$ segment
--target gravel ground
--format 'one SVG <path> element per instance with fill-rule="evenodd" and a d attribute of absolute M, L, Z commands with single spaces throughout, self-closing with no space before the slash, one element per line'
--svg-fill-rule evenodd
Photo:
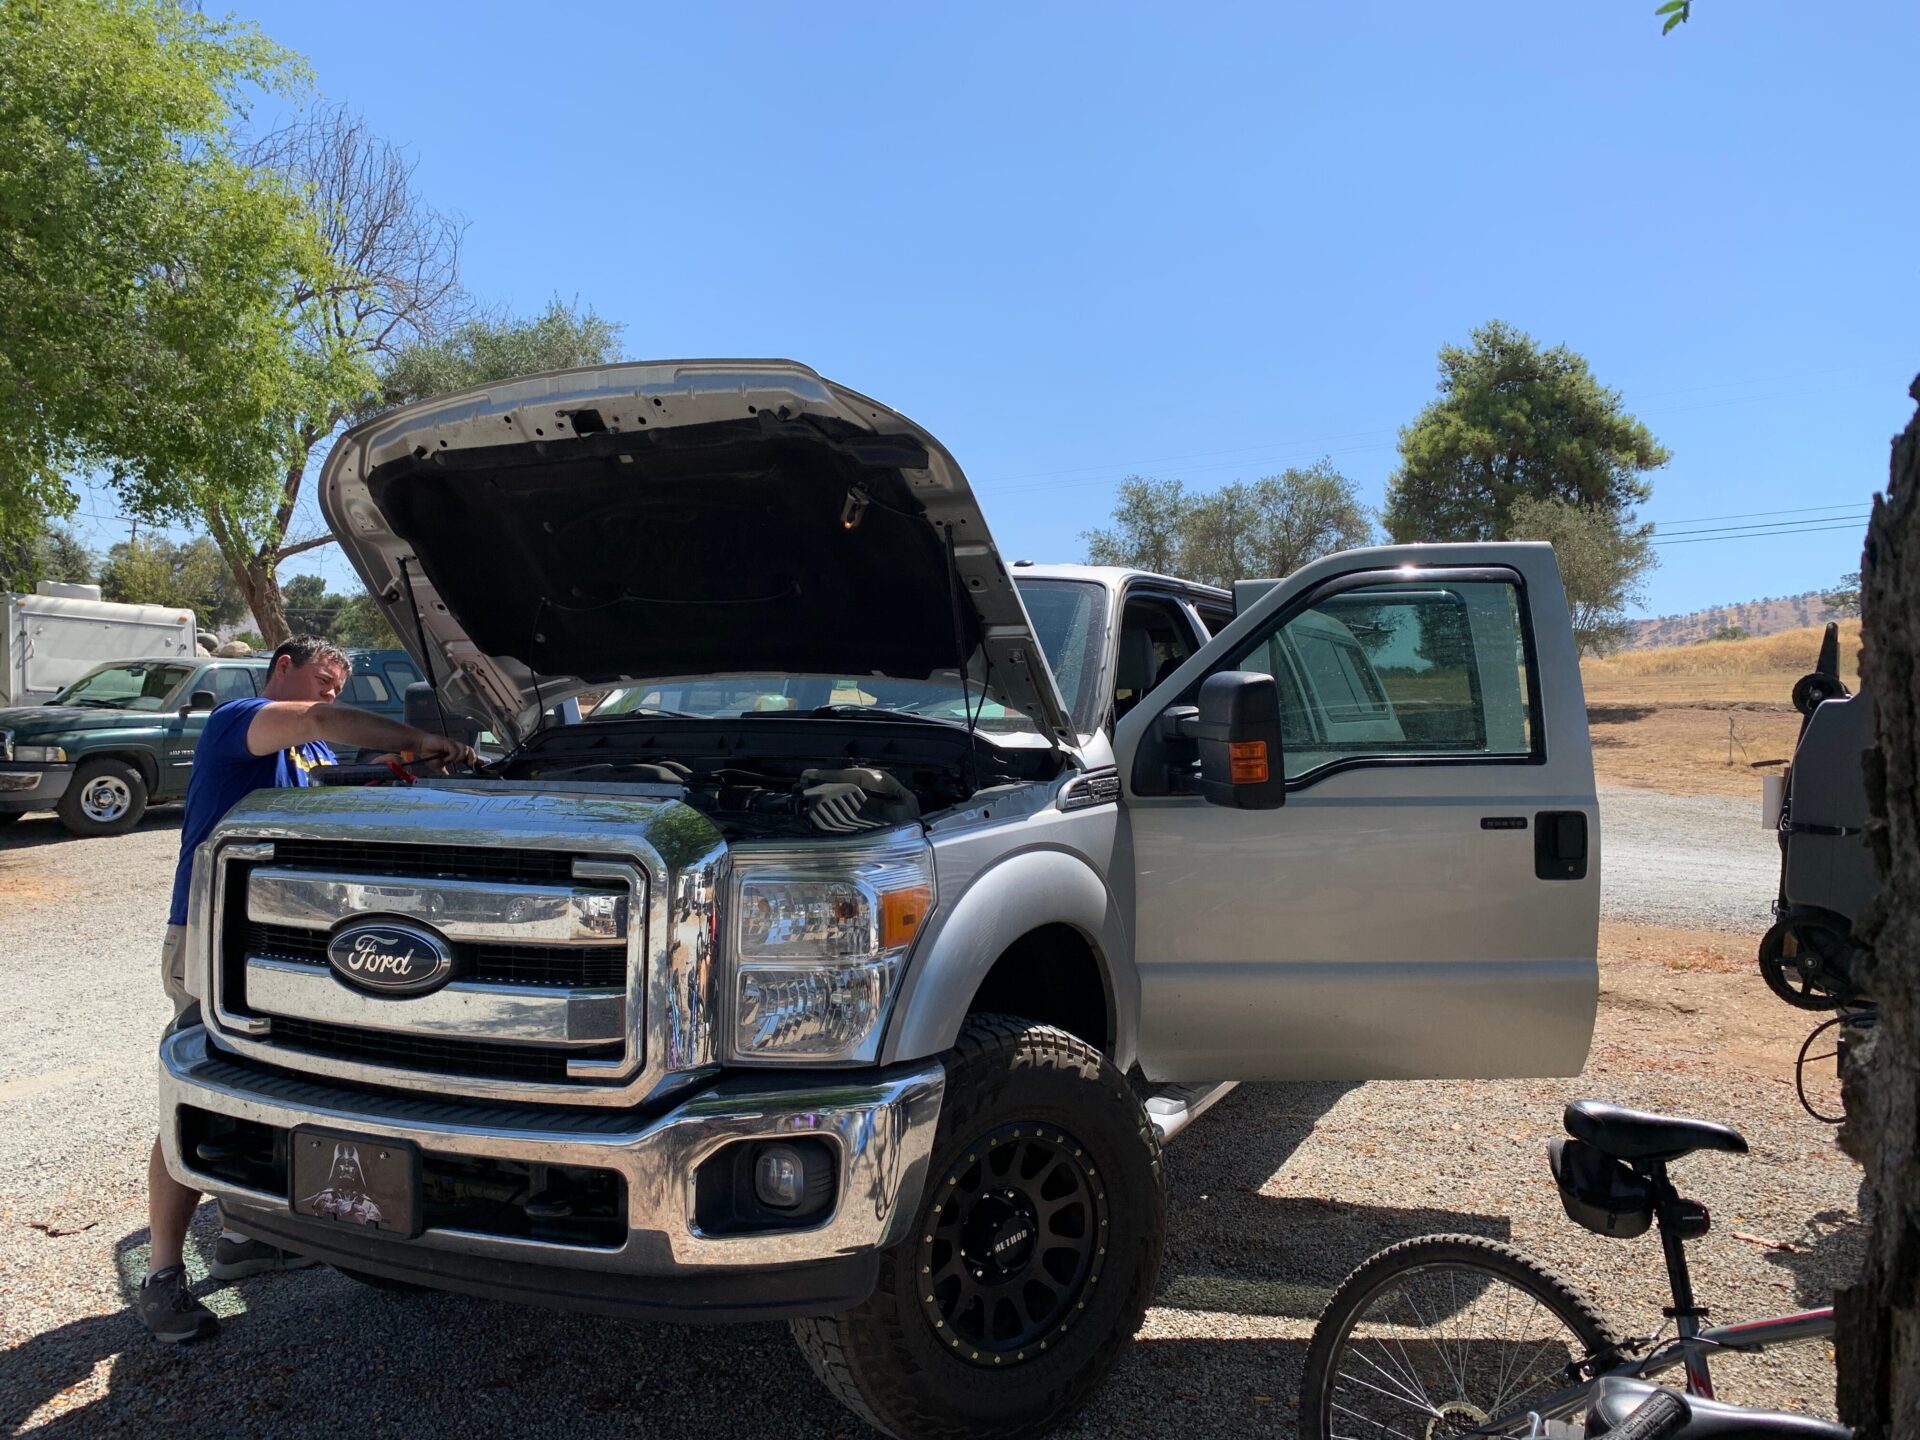
<path fill-rule="evenodd" d="M 71 841 L 49 820 L 26 820 L 0 837 L 0 936 L 11 1000 L 0 1017 L 0 1415 L 8 1433 L 150 1436 L 269 1428 L 278 1436 L 699 1434 L 706 1440 L 868 1435 L 821 1391 L 780 1326 L 701 1329 L 642 1326 L 439 1296 L 386 1297 L 321 1269 L 201 1288 L 229 1324 L 219 1341 L 182 1350 L 151 1344 L 123 1308 L 128 1285 L 145 1269 L 144 1156 L 153 1128 L 152 1045 L 167 1016 L 154 972 L 178 823 L 164 816 L 117 840 Z M 1652 1328 L 1663 1300 L 1655 1241 L 1603 1242 L 1563 1219 L 1542 1156 L 1564 1100 L 1587 1094 L 1734 1122 L 1751 1138 L 1753 1155 L 1685 1161 L 1678 1175 L 1715 1209 L 1715 1236 L 1693 1248 L 1700 1292 L 1725 1315 L 1759 1315 L 1822 1302 L 1857 1257 L 1856 1170 L 1835 1152 L 1830 1132 L 1802 1115 L 1776 1073 L 1806 1027 L 1782 1006 L 1756 1011 L 1770 1057 L 1728 1060 L 1713 1017 L 1754 1000 L 1752 977 L 1666 969 L 1638 952 L 1607 961 L 1594 1056 L 1580 1080 L 1242 1087 L 1170 1149 L 1171 1226 L 1161 1292 L 1137 1343 L 1092 1408 L 1062 1435 L 1291 1436 L 1301 1360 L 1314 1317 L 1344 1273 L 1376 1248 L 1425 1231 L 1465 1231 L 1512 1239 L 1602 1295 L 1624 1328 Z M 1660 914 L 1660 888 L 1697 928 L 1734 927 L 1764 865 L 1745 872 L 1754 829 L 1744 807 L 1617 791 L 1606 796 L 1608 912 L 1632 920 Z M 1832 1364 L 1823 1345 L 1715 1364 L 1728 1397 L 1831 1414 Z M 1702 816 L 1739 839 L 1742 868 L 1694 863 Z M 210 1206 L 195 1238 L 203 1258 L 213 1242 Z M 1780 1250 L 1733 1238 L 1733 1230 L 1794 1247 Z"/>
<path fill-rule="evenodd" d="M 1605 919 L 1759 935 L 1771 924 L 1770 906 L 1778 890 L 1780 859 L 1777 838 L 1759 825 L 1757 790 L 1753 798 L 1670 795 L 1642 789 L 1602 787 L 1599 792 L 1601 814 L 1603 913 Z"/>

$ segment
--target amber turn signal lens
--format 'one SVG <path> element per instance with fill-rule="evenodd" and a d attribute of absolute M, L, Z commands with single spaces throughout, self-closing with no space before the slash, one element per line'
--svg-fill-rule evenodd
<path fill-rule="evenodd" d="M 1266 742 L 1262 741 L 1234 742 L 1230 746 L 1230 775 L 1233 784 L 1258 784 L 1268 782 L 1269 770 Z"/>
<path fill-rule="evenodd" d="M 912 941 L 931 909 L 932 893 L 926 886 L 884 892 L 881 897 L 881 942 L 883 948 L 890 949 L 907 945 Z"/>

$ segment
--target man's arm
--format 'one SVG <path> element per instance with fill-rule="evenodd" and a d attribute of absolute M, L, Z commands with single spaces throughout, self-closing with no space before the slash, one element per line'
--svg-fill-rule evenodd
<path fill-rule="evenodd" d="M 419 759 L 444 764 L 472 760 L 472 751 L 446 737 L 418 729 L 363 710 L 327 702 L 273 701 L 257 708 L 248 727 L 247 743 L 250 753 L 260 757 L 316 740 L 334 746 L 393 752 L 412 751 Z"/>

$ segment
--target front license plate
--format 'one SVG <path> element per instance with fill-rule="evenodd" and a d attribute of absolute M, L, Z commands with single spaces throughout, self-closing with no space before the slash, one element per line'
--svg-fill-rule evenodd
<path fill-rule="evenodd" d="M 419 1233 L 420 1152 L 413 1144 L 298 1126 L 292 1134 L 291 1197 L 293 1210 L 302 1215 L 409 1236 Z"/>

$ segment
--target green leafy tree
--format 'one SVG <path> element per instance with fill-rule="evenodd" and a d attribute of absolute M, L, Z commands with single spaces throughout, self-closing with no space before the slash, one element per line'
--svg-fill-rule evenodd
<path fill-rule="evenodd" d="M 247 609 L 229 570 L 216 547 L 204 536 L 180 544 L 159 537 L 126 541 L 110 548 L 99 575 L 103 599 L 128 603 L 160 605 L 193 610 L 201 628 L 210 630 L 243 618 Z"/>
<path fill-rule="evenodd" d="M 1614 514 L 1553 499 L 1525 498 L 1515 503 L 1509 518 L 1507 538 L 1549 541 L 1554 547 L 1572 616 L 1576 638 L 1584 653 L 1599 654 L 1622 644 L 1631 630 L 1624 611 L 1644 600 L 1643 581 L 1657 564 L 1650 525 L 1625 523 Z"/>
<path fill-rule="evenodd" d="M 191 472 L 261 444 L 270 421 L 299 383 L 280 297 L 325 262 L 311 218 L 284 178 L 251 168 L 238 153 L 233 132 L 248 92 L 293 90 L 305 78 L 295 58 L 245 22 L 212 18 L 175 0 L 11 0 L 0 7 L 0 534 L 30 535 L 75 504 L 68 476 L 96 466 L 124 478 Z"/>
<path fill-rule="evenodd" d="M 1247 483 L 1232 483 L 1195 500 L 1182 525 L 1178 572 L 1185 578 L 1228 587 L 1238 579 L 1285 576 L 1323 555 L 1368 544 L 1373 538 L 1373 522 L 1351 482 L 1323 459 L 1306 468 L 1294 468 Z"/>
<path fill-rule="evenodd" d="M 403 648 L 384 614 L 370 595 L 360 594 L 346 601 L 334 617 L 331 639 L 344 646 L 374 649 L 396 649 Z"/>
<path fill-rule="evenodd" d="M 1178 574 L 1184 525 L 1196 501 L 1181 481 L 1132 476 L 1120 482 L 1113 511 L 1113 528 L 1084 531 L 1089 563 L 1137 568 L 1164 574 Z"/>
<path fill-rule="evenodd" d="M 1207 493 L 1189 492 L 1181 481 L 1128 477 L 1117 491 L 1112 527 L 1084 533 L 1090 563 L 1123 565 L 1229 587 L 1237 579 L 1286 575 L 1323 554 L 1368 543 L 1374 537 L 1371 516 L 1358 499 L 1354 485 L 1323 459 L 1308 467 L 1291 469 L 1250 482 L 1236 482 Z"/>
<path fill-rule="evenodd" d="M 1599 385 L 1583 358 L 1564 346 L 1543 349 L 1527 334 L 1496 320 L 1473 331 L 1469 346 L 1444 346 L 1439 354 L 1440 396 L 1400 433 L 1400 464 L 1388 482 L 1383 522 L 1395 542 L 1508 539 L 1513 506 L 1522 499 L 1557 500 L 1629 522 L 1633 507 L 1651 496 L 1646 473 L 1665 464 L 1670 457 L 1643 425 L 1624 411 L 1619 394 Z"/>
<path fill-rule="evenodd" d="M 419 341 L 401 350 L 381 373 L 378 395 L 362 408 L 359 418 L 403 404 L 468 387 L 547 371 L 607 364 L 617 359 L 622 326 L 599 316 L 594 310 L 554 299 L 542 313 L 526 320 L 504 315 L 477 316 L 460 324 L 443 337 Z"/>
<path fill-rule="evenodd" d="M 84 584 L 95 581 L 96 557 L 65 527 L 53 526 L 36 532 L 23 532 L 0 537 L 0 594 L 30 592 L 42 579 Z"/>
<path fill-rule="evenodd" d="M 330 593 L 323 578 L 317 575 L 301 574 L 285 580 L 282 587 L 285 619 L 293 633 L 317 636 L 324 639 L 334 639 L 334 628 L 341 611 L 348 603 L 348 597 Z"/>
<path fill-rule="evenodd" d="M 205 419 L 208 444 L 181 464 L 148 473 L 124 488 L 134 513 L 162 520 L 199 519 L 221 551 L 267 640 L 276 645 L 290 633 L 278 571 L 282 563 L 334 541 L 317 519 L 301 522 L 303 492 L 312 467 L 345 422 L 379 392 L 379 370 L 412 343 L 444 332 L 465 309 L 457 278 L 461 225 L 424 204 L 413 187 L 413 163 L 343 108 L 326 106 L 248 147 L 246 165 L 303 197 L 306 219 L 320 237 L 319 261 L 274 291 L 276 322 L 294 357 L 293 381 L 276 396 L 266 425 L 248 428 L 245 415 L 229 413 L 219 396 L 210 397 Z M 222 445 L 225 435 L 246 436 L 245 445 Z"/>
<path fill-rule="evenodd" d="M 1824 604 L 1831 613 L 1840 617 L 1858 617 L 1861 613 L 1861 572 L 1855 571 L 1842 576 L 1835 590 L 1823 593 L 1821 597 Z"/>

